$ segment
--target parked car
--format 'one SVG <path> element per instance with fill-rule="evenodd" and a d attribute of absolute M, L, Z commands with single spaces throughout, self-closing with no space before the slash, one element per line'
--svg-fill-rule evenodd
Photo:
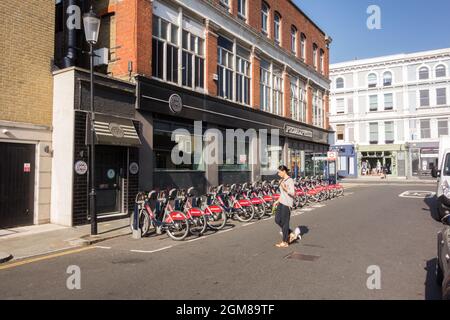
<path fill-rule="evenodd" d="M 450 136 L 441 136 L 440 139 L 439 149 L 438 168 L 433 167 L 431 173 L 434 178 L 438 178 L 437 183 L 437 190 L 436 194 L 437 198 L 438 215 L 439 219 L 441 219 L 448 214 L 450 214 Z"/>
<path fill-rule="evenodd" d="M 450 300 L 450 214 L 443 217 L 442 222 L 447 225 L 442 231 L 438 233 L 437 242 L 438 246 L 437 255 L 436 278 L 437 282 L 442 288 L 442 298 L 445 300 Z"/>

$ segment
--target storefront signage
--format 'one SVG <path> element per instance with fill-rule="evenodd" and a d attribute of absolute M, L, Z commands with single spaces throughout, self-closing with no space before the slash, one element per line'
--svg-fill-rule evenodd
<path fill-rule="evenodd" d="M 135 175 L 137 174 L 139 170 L 139 166 L 136 162 L 132 162 L 131 164 L 130 162 L 129 170 L 131 174 Z"/>
<path fill-rule="evenodd" d="M 336 161 L 337 157 L 337 152 L 331 151 L 329 152 L 327 152 L 327 160 L 330 161 Z"/>
<path fill-rule="evenodd" d="M 115 171 L 113 169 L 109 169 L 107 172 L 107 176 L 109 179 L 113 179 L 115 176 Z"/>
<path fill-rule="evenodd" d="M 301 128 L 285 124 L 284 129 L 285 133 L 301 137 L 307 137 L 312 138 L 313 136 L 313 132 L 309 130 L 301 129 Z"/>
<path fill-rule="evenodd" d="M 312 157 L 312 160 L 315 161 L 327 161 L 328 158 L 325 156 L 315 156 L 317 157 Z"/>
<path fill-rule="evenodd" d="M 112 122 L 109 125 L 109 129 L 112 135 L 117 138 L 123 138 L 124 136 L 124 131 L 120 126 L 119 124 Z"/>
<path fill-rule="evenodd" d="M 180 95 L 176 94 L 172 94 L 169 99 L 169 107 L 172 113 L 176 113 L 174 114 L 181 112 L 183 107 L 182 99 L 181 99 Z"/>
<path fill-rule="evenodd" d="M 74 167 L 75 171 L 78 175 L 85 175 L 88 170 L 88 168 L 87 163 L 81 160 L 76 162 Z"/>
<path fill-rule="evenodd" d="M 31 172 L 31 164 L 29 163 L 24 163 L 24 172 L 27 173 Z"/>

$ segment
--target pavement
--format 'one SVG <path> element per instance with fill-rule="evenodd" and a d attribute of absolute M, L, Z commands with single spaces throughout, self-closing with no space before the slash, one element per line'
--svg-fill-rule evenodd
<path fill-rule="evenodd" d="M 0 229 L 0 264 L 8 261 L 12 259 L 13 261 L 56 252 L 87 246 L 117 237 L 130 235 L 129 217 L 119 220 L 98 222 L 98 236 L 90 236 L 90 225 L 85 225 L 72 228 L 52 224 L 48 224 L 6 229 Z"/>
<path fill-rule="evenodd" d="M 280 241 L 279 229 L 271 218 L 244 224 L 231 220 L 225 230 L 200 237 L 190 237 L 186 241 L 176 242 L 164 235 L 158 236 L 153 235 L 136 240 L 130 236 L 111 239 L 98 244 L 60 253 L 0 265 L 0 299 L 170 299 L 181 300 L 202 299 L 265 300 L 294 299 L 404 299 L 419 300 L 440 298 L 440 290 L 435 283 L 436 234 L 444 226 L 433 219 L 434 198 L 400 197 L 408 190 L 434 191 L 434 187 L 425 185 L 365 185 L 353 186 L 340 198 L 293 212 L 291 226 L 298 226 L 302 231 L 302 239 L 286 249 L 275 248 L 274 244 Z M 67 287 L 75 266 L 79 271 L 80 287 L 76 289 Z M 380 289 L 372 289 L 368 286 L 374 269 L 380 280 Z"/>

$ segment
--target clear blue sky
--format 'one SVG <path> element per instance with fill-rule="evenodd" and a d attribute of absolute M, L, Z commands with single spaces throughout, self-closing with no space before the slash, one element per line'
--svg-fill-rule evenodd
<path fill-rule="evenodd" d="M 331 49 L 330 63 L 334 63 L 352 60 L 356 58 L 361 59 L 387 55 L 445 48 L 450 47 L 450 0 L 293 0 L 297 5 L 325 32 L 333 38 Z M 366 22 L 369 16 L 366 12 L 369 5 L 378 5 L 381 9 L 381 30 L 368 30 Z"/>

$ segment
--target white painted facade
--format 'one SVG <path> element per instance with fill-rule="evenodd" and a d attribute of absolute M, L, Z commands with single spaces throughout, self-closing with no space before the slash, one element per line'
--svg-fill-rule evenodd
<path fill-rule="evenodd" d="M 404 146 L 407 151 L 416 148 L 431 148 L 438 145 L 439 135 L 445 135 L 449 133 L 450 121 L 450 49 L 445 49 L 406 54 L 402 54 L 362 60 L 358 60 L 330 65 L 331 90 L 330 101 L 330 124 L 334 130 L 344 128 L 344 134 L 335 137 L 336 144 L 354 144 L 360 149 L 365 147 L 376 150 L 377 146 L 385 150 L 389 144 Z M 392 96 L 392 110 L 386 110 L 385 101 L 385 95 Z M 385 128 L 393 124 L 393 139 L 387 143 L 389 133 Z M 373 130 L 371 140 L 370 123 L 378 125 L 378 134 L 376 138 Z M 392 76 L 392 83 L 385 84 L 384 79 L 388 71 Z M 374 78 L 376 75 L 376 85 L 369 88 L 369 80 Z M 420 79 L 420 70 L 425 75 L 427 69 L 429 78 Z M 342 88 L 338 87 L 339 82 L 344 84 Z M 378 102 L 375 110 L 375 96 Z M 386 96 L 388 103 L 390 96 Z M 372 100 L 372 111 L 370 104 Z"/>
<path fill-rule="evenodd" d="M 74 160 L 73 144 L 74 138 L 74 118 L 75 114 L 73 105 L 75 90 L 75 69 L 71 68 L 55 73 L 54 78 L 53 121 L 53 147 L 54 149 L 52 167 L 52 183 L 51 206 L 51 222 L 57 224 L 67 226 L 72 226 L 72 195 L 74 167 L 73 168 Z"/>

